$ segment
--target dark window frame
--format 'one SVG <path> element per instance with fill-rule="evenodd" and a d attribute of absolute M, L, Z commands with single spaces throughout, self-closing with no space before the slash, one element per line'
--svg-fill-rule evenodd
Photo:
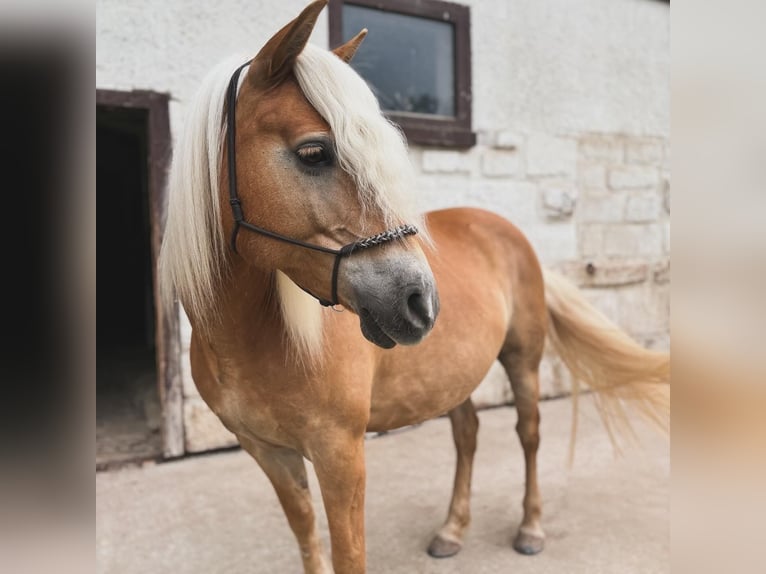
<path fill-rule="evenodd" d="M 438 0 L 420 0 L 416 2 L 409 0 L 329 0 L 329 27 L 330 45 L 334 48 L 349 40 L 342 37 L 342 9 L 345 4 L 453 23 L 455 32 L 455 118 L 432 118 L 425 114 L 404 114 L 385 110 L 385 115 L 400 126 L 411 144 L 457 148 L 466 148 L 474 146 L 476 142 L 476 135 L 471 129 L 472 113 L 471 47 L 470 42 L 470 7 Z"/>

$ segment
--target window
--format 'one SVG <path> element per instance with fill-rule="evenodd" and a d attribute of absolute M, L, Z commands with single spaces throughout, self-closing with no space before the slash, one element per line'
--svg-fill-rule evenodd
<path fill-rule="evenodd" d="M 475 135 L 471 129 L 470 13 L 468 7 L 434 0 L 330 0 L 330 44 L 334 47 L 347 41 L 365 27 L 370 31 L 351 63 L 352 67 L 364 77 L 378 98 L 382 109 L 390 119 L 400 125 L 411 143 L 451 147 L 469 147 L 475 144 Z"/>

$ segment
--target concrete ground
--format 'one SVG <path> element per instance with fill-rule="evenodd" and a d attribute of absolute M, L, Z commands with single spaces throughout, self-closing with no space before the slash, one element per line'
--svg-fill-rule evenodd
<path fill-rule="evenodd" d="M 473 520 L 462 552 L 451 559 L 433 560 L 424 551 L 444 518 L 451 493 L 455 457 L 447 418 L 367 440 L 367 547 L 369 572 L 405 574 L 554 573 L 669 573 L 669 441 L 641 426 L 642 445 L 629 448 L 617 459 L 589 398 L 582 397 L 575 463 L 570 469 L 567 464 L 572 403 L 568 398 L 543 402 L 539 472 L 543 501 L 543 524 L 547 534 L 546 548 L 539 556 L 521 556 L 509 546 L 520 520 L 524 478 L 522 452 L 514 430 L 516 416 L 512 406 L 480 411 L 479 445 L 473 479 Z M 245 452 L 236 450 L 148 466 L 97 473 L 97 571 L 104 573 L 299 573 L 301 569 L 297 547 L 271 487 L 261 471 Z M 322 535 L 329 549 L 329 540 L 317 483 L 312 471 L 311 480 Z"/>

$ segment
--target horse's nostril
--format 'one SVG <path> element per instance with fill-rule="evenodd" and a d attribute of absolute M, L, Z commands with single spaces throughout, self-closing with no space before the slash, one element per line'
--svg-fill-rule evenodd
<path fill-rule="evenodd" d="M 433 308 L 429 298 L 425 297 L 419 292 L 415 292 L 408 297 L 407 301 L 407 305 L 410 317 L 413 322 L 418 324 L 417 327 L 424 328 L 430 327 L 433 322 Z"/>

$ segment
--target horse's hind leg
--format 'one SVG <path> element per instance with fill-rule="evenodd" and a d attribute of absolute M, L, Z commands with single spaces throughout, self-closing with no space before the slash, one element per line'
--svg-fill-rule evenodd
<path fill-rule="evenodd" d="M 449 412 L 457 455 L 457 465 L 454 483 L 453 494 L 446 522 L 429 545 L 428 552 L 431 556 L 439 558 L 452 556 L 458 552 L 462 546 L 464 533 L 470 521 L 470 488 L 474 454 L 476 449 L 476 443 L 478 427 L 478 418 L 470 398 Z"/>
<path fill-rule="evenodd" d="M 539 391 L 538 370 L 542 349 L 531 352 L 522 352 L 517 349 L 513 350 L 504 349 L 499 358 L 505 369 L 511 382 L 518 419 L 516 429 L 524 452 L 526 469 L 525 492 L 523 503 L 524 515 L 517 535 L 513 543 L 514 549 L 523 554 L 535 554 L 541 551 L 544 545 L 544 533 L 541 526 L 541 499 L 537 477 L 537 452 L 539 444 L 539 431 L 540 417 L 538 407 Z"/>
<path fill-rule="evenodd" d="M 308 486 L 305 465 L 302 455 L 293 450 L 271 446 L 239 436 L 240 444 L 258 463 L 270 480 L 276 492 L 287 518 L 289 524 L 298 542 L 305 574 L 325 574 L 331 571 L 324 557 L 316 528 L 312 501 Z"/>

